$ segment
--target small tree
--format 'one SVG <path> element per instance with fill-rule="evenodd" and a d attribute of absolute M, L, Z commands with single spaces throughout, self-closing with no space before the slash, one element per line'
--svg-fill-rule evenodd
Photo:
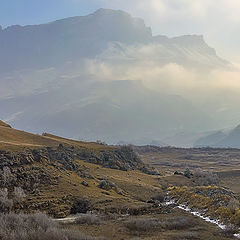
<path fill-rule="evenodd" d="M 72 214 L 81 213 L 86 213 L 91 210 L 92 206 L 87 196 L 83 196 L 85 197 L 76 200 L 73 204 L 71 211 Z"/>

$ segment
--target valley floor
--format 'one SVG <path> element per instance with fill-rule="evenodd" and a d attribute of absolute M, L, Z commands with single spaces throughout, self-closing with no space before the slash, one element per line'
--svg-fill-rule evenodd
<path fill-rule="evenodd" d="M 0 126 L 0 188 L 1 200 L 8 197 L 13 199 L 13 206 L 11 210 L 17 213 L 24 212 L 28 214 L 41 211 L 46 213 L 54 218 L 64 218 L 72 214 L 80 214 L 72 223 L 58 221 L 63 229 L 77 230 L 89 236 L 117 240 L 155 239 L 170 240 L 180 239 L 219 240 L 232 239 L 236 229 L 221 230 L 217 226 L 181 210 L 173 205 L 165 206 L 166 196 L 171 197 L 179 204 L 186 204 L 194 209 L 202 211 L 215 219 L 219 219 L 228 225 L 240 226 L 240 188 L 240 150 L 234 149 L 186 149 L 143 147 L 131 147 L 108 146 L 103 144 L 74 141 L 47 134 L 42 135 L 36 135 Z M 17 186 L 25 190 L 26 196 L 21 203 L 13 198 Z M 6 187 L 8 191 L 7 197 L 5 193 Z M 96 239 L 94 238 L 79 238 L 83 239 Z"/>

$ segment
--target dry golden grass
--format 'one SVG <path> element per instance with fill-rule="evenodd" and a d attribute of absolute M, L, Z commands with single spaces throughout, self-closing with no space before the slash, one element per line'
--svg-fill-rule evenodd
<path fill-rule="evenodd" d="M 219 231 L 215 225 L 209 224 L 200 219 L 183 212 L 177 209 L 173 209 L 172 213 L 166 214 L 159 214 L 140 216 L 135 217 L 127 216 L 123 216 L 117 219 L 108 219 L 103 223 L 99 225 L 70 225 L 66 227 L 80 230 L 81 232 L 91 234 L 91 236 L 103 236 L 108 239 L 117 240 L 127 239 L 126 240 L 134 239 L 138 240 L 142 239 L 149 240 L 160 240 L 191 239 L 195 239 L 204 240 L 208 239 L 215 240 L 226 240 L 228 239 L 218 233 Z M 180 230 L 169 230 L 161 228 L 150 231 L 135 232 L 128 230 L 125 223 L 133 218 L 137 219 L 139 218 L 150 219 L 155 218 L 160 224 L 170 218 L 176 218 L 174 217 L 181 218 L 186 217 L 195 222 L 196 222 L 196 226 L 190 227 L 186 227 L 186 229 Z M 188 238 L 182 236 L 188 236 L 192 234 L 193 236 L 197 236 L 197 238 Z"/>
<path fill-rule="evenodd" d="M 56 140 L 50 139 L 44 137 L 39 135 L 33 134 L 18 130 L 9 128 L 1 127 L 0 128 L 0 143 L 1 147 L 3 147 L 7 148 L 7 146 L 11 145 L 19 147 L 35 147 L 52 146 L 56 146 L 59 144 Z"/>
<path fill-rule="evenodd" d="M 160 170 L 166 173 L 172 173 L 177 170 L 178 171 L 184 171 L 187 167 L 191 169 L 197 168 L 201 168 L 205 170 L 212 171 L 220 171 L 233 170 L 240 169 L 240 149 L 210 149 L 206 148 L 200 149 L 192 149 L 170 148 L 163 148 L 156 152 L 151 152 L 143 153 L 140 155 L 143 161 L 154 166 Z"/>
<path fill-rule="evenodd" d="M 58 179 L 56 184 L 45 185 L 41 186 L 40 196 L 29 196 L 28 204 L 40 203 L 51 201 L 55 202 L 64 197 L 69 196 L 73 198 L 80 198 L 86 195 L 97 206 L 102 209 L 110 206 L 123 206 L 128 204 L 135 205 L 142 204 L 142 201 L 149 200 L 161 190 L 161 187 L 156 177 L 145 174 L 139 171 L 123 171 L 103 168 L 103 167 L 76 159 L 75 163 L 79 165 L 81 169 L 87 169 L 88 174 L 94 177 L 93 179 L 80 177 L 75 171 L 70 171 L 54 167 L 45 162 L 35 163 L 29 167 L 37 166 L 36 167 L 44 168 L 46 173 L 53 179 Z M 112 150 L 115 148 L 113 147 L 95 143 L 91 143 L 72 140 L 49 134 L 39 135 L 4 127 L 0 127 L 0 150 L 15 151 L 22 151 L 31 148 L 56 147 L 60 144 L 72 146 L 79 148 L 86 148 L 91 151 Z M 99 188 L 98 185 L 102 178 L 117 184 L 117 191 L 113 189 L 108 191 Z M 55 205 L 61 211 L 70 211 L 71 206 L 65 203 Z M 50 204 L 49 207 L 45 207 L 46 211 L 49 211 L 54 206 Z M 87 187 L 80 184 L 85 180 L 89 186 Z M 28 166 L 25 166 L 25 171 L 28 172 Z"/>
<path fill-rule="evenodd" d="M 182 176 L 176 176 L 172 174 L 176 171 L 183 172 L 188 168 L 193 171 L 199 168 L 205 171 L 213 172 L 219 174 L 220 184 L 223 186 L 237 193 L 240 193 L 240 149 L 210 149 L 206 148 L 200 149 L 191 149 L 169 148 L 163 148 L 158 152 L 152 152 L 142 153 L 140 157 L 142 161 L 155 167 L 163 174 L 160 181 L 161 185 L 176 186 L 189 186 L 193 185 L 190 180 Z"/>
<path fill-rule="evenodd" d="M 96 143 L 97 142 L 86 142 L 74 140 L 69 139 L 57 136 L 52 134 L 46 133 L 44 133 L 43 136 L 45 138 L 56 141 L 63 143 L 80 147 L 85 147 L 94 150 L 102 150 L 108 148 L 113 148 L 111 147 Z"/>
<path fill-rule="evenodd" d="M 97 143 L 91 142 L 85 142 L 73 140 L 68 139 L 49 134 L 39 135 L 26 132 L 10 128 L 5 127 L 0 125 L 0 150 L 7 150 L 14 151 L 14 150 L 18 151 L 23 149 L 27 147 L 32 149 L 34 148 L 51 147 L 55 147 L 61 144 L 71 145 L 71 146 L 87 148 L 91 150 L 102 151 L 100 150 L 108 149 L 112 149 L 112 147 L 103 145 Z"/>
<path fill-rule="evenodd" d="M 178 169 L 161 164 L 168 161 L 178 163 L 179 155 L 175 154 L 172 160 L 173 155 L 165 153 L 163 162 L 156 161 L 156 155 L 148 155 L 146 161 L 155 160 L 151 163 L 158 163 L 159 169 L 168 174 L 161 177 L 148 175 L 138 171 L 123 171 L 105 168 L 101 166 L 86 162 L 75 158 L 75 162 L 81 169 L 85 169 L 88 175 L 93 177 L 81 177 L 76 171 L 72 171 L 59 167 L 53 166 L 47 162 L 35 163 L 30 166 L 23 166 L 27 174 L 33 166 L 44 170 L 47 175 L 56 180 L 55 184 L 44 184 L 40 185 L 40 195 L 29 194 L 26 203 L 28 207 L 26 211 L 38 211 L 43 209 L 47 212 L 54 215 L 59 212 L 59 217 L 69 214 L 72 206 L 72 200 L 87 196 L 94 205 L 95 209 L 102 210 L 103 212 L 107 209 L 116 209 L 146 206 L 146 201 L 157 195 L 161 192 L 164 185 L 171 186 L 187 186 L 190 184 L 189 179 L 182 176 L 172 175 L 173 171 Z M 104 236 L 110 239 L 132 239 L 135 237 L 142 239 L 180 239 L 176 236 L 184 236 L 184 234 L 192 234 L 192 231 L 199 235 L 199 239 L 221 239 L 226 239 L 216 234 L 216 226 L 206 223 L 198 218 L 199 226 L 194 229 L 181 230 L 175 231 L 165 230 L 143 233 L 139 236 L 136 236 L 127 229 L 125 225 L 125 221 L 132 217 L 118 215 L 118 218 L 110 218 L 106 220 L 106 224 L 86 226 L 87 225 L 67 226 L 69 227 L 76 228 L 89 235 L 90 232 L 92 236 Z M 56 136 L 51 134 L 37 135 L 9 128 L 2 125 L 0 128 L 0 150 L 19 151 L 30 148 L 56 147 L 62 144 L 79 148 L 86 148 L 93 151 L 112 150 L 114 147 L 104 145 L 96 143 L 90 143 L 72 140 Z M 163 221 L 170 217 L 175 217 L 183 215 L 189 215 L 177 209 L 173 209 L 170 214 L 153 214 L 159 221 Z M 118 190 L 112 189 L 107 191 L 98 187 L 99 183 L 103 178 L 116 184 Z M 148 214 L 143 217 L 151 218 L 154 216 Z M 87 182 L 88 186 L 81 185 L 83 181 Z M 39 204 L 44 207 L 39 209 Z M 186 159 L 180 160 L 183 163 Z"/>
<path fill-rule="evenodd" d="M 161 188 L 156 177 L 144 174 L 139 171 L 131 171 L 127 172 L 113 169 L 107 169 L 97 165 L 85 162 L 80 160 L 76 160 L 77 164 L 87 169 L 89 174 L 93 176 L 93 179 L 85 178 L 80 177 L 76 172 L 65 170 L 59 170 L 51 166 L 45 165 L 47 169 L 48 174 L 54 178 L 58 177 L 58 184 L 54 185 L 44 186 L 40 187 L 40 196 L 28 196 L 31 198 L 28 202 L 30 205 L 35 203 L 44 202 L 51 200 L 59 200 L 66 196 L 70 196 L 73 198 L 80 198 L 87 196 L 94 206 L 103 211 L 106 208 L 120 208 L 128 205 L 135 206 L 142 205 L 144 200 L 149 200 L 159 192 Z M 106 191 L 98 187 L 100 180 L 104 178 L 117 185 L 118 193 L 114 189 Z M 56 206 L 59 212 L 64 211 L 62 210 L 70 211 L 71 205 L 65 206 L 67 205 L 64 203 Z M 88 187 L 81 185 L 82 181 L 86 181 L 89 185 Z M 43 164 L 35 164 L 36 167 L 43 167 Z M 45 210 L 50 211 L 50 208 Z"/>

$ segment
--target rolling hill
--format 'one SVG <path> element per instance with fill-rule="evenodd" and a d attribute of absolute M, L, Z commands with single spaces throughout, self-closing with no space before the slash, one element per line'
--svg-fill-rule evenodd
<path fill-rule="evenodd" d="M 152 169 L 143 163 L 131 149 L 125 146 L 119 147 L 109 146 L 98 143 L 81 142 L 63 138 L 49 134 L 39 135 L 33 134 L 10 128 L 4 126 L 0 126 L 0 171 L 10 171 L 11 179 L 9 183 L 11 188 L 21 186 L 24 190 L 27 196 L 26 201 L 22 205 L 14 204 L 15 211 L 23 210 L 28 212 L 43 211 L 56 217 L 63 217 L 71 213 L 74 203 L 78 200 L 87 197 L 94 206 L 95 210 L 102 211 L 106 208 L 116 208 L 132 205 L 142 205 L 141 201 L 154 195 L 159 188 L 157 182 L 157 178 L 150 174 L 155 174 Z M 112 187 L 105 188 L 99 186 L 102 181 Z M 0 188 L 5 184 L 1 176 L 0 178 Z"/>

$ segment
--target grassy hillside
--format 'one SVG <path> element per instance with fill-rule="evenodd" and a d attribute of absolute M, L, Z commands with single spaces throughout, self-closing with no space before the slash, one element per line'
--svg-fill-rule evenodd
<path fill-rule="evenodd" d="M 93 203 L 95 208 L 100 208 L 103 212 L 105 207 L 123 207 L 128 204 L 136 205 L 148 200 L 162 189 L 157 180 L 157 178 L 143 173 L 147 168 L 138 158 L 131 149 L 124 147 L 116 147 L 95 143 L 82 142 L 63 138 L 49 134 L 38 135 L 0 126 L 0 168 L 9 167 L 16 180 L 13 184 L 15 186 L 24 186 L 27 195 L 27 199 L 22 206 L 16 206 L 16 208 L 31 211 L 43 210 L 54 216 L 65 216 L 69 214 L 75 201 L 85 196 Z M 99 184 L 105 180 L 110 186 L 100 188 Z M 37 194 L 34 185 L 37 182 Z"/>
<path fill-rule="evenodd" d="M 180 202 L 185 202 L 184 196 L 189 196 L 194 207 L 195 196 L 191 189 L 184 192 L 184 188 L 169 188 L 169 186 L 191 186 L 191 180 L 181 175 L 166 174 L 159 168 L 162 176 L 141 161 L 137 155 L 128 147 L 109 146 L 99 143 L 82 142 L 63 138 L 49 134 L 37 135 L 2 126 L 0 126 L 0 198 L 3 193 L 1 189 L 8 188 L 8 197 L 14 198 L 12 210 L 17 213 L 21 212 L 30 213 L 42 211 L 56 218 L 62 218 L 75 213 L 80 213 L 78 219 L 73 222 L 67 222 L 63 227 L 68 229 L 77 230 L 93 237 L 103 236 L 107 239 L 113 239 L 117 240 L 124 239 L 161 239 L 165 240 L 170 239 L 229 239 L 228 235 L 220 231 L 215 225 L 209 224 L 174 207 L 165 205 L 164 201 L 167 191 L 171 190 L 171 196 Z M 21 187 L 27 196 L 21 202 L 14 199 L 16 187 Z M 238 221 L 231 215 L 232 222 Z M 86 214 L 89 210 L 92 214 Z"/>
<path fill-rule="evenodd" d="M 14 149 L 18 150 L 22 149 L 26 147 L 34 148 L 49 147 L 55 147 L 59 145 L 60 144 L 64 144 L 71 145 L 79 147 L 85 147 L 93 149 L 99 149 L 97 150 L 105 149 L 105 146 L 100 144 L 77 141 L 63 138 L 53 135 L 45 133 L 46 134 L 41 135 L 33 134 L 26 132 L 18 130 L 12 128 L 4 122 L 0 121 L 0 144 L 1 142 L 0 148 L 3 150 L 7 150 L 9 149 L 14 150 Z"/>

